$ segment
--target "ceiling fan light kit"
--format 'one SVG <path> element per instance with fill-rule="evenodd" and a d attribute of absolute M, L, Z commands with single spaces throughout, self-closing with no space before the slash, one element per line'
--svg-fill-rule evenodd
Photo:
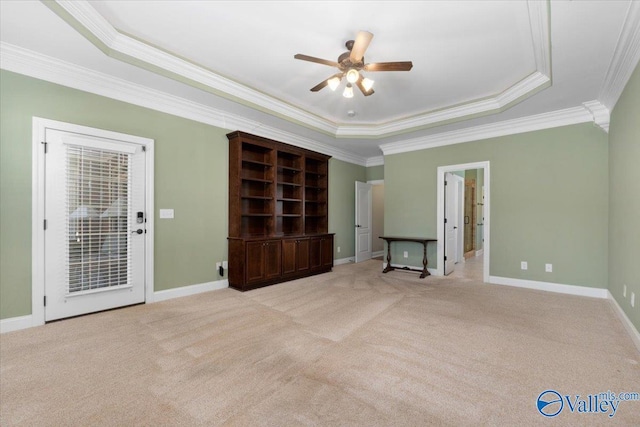
<path fill-rule="evenodd" d="M 327 86 L 333 91 L 337 89 L 343 77 L 346 77 L 347 83 L 343 95 L 346 98 L 353 98 L 353 85 L 355 84 L 365 96 L 369 96 L 374 93 L 373 88 L 374 80 L 364 77 L 361 72 L 362 70 L 371 72 L 388 71 L 409 71 L 412 67 L 412 61 L 377 63 L 365 64 L 364 54 L 370 43 L 373 37 L 372 33 L 365 31 L 359 31 L 355 40 L 350 40 L 346 42 L 347 51 L 340 55 L 337 62 L 300 54 L 293 55 L 297 59 L 317 63 L 338 68 L 340 72 L 323 81 L 311 89 L 312 92 L 317 92 Z"/>

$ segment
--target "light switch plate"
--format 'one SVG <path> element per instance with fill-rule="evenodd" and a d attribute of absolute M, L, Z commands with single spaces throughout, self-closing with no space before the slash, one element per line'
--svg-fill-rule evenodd
<path fill-rule="evenodd" d="M 159 217 L 162 219 L 173 219 L 174 217 L 174 209 L 160 209 L 159 213 Z"/>
<path fill-rule="evenodd" d="M 553 267 L 552 264 L 545 264 L 545 271 L 547 272 L 551 272 L 553 271 Z"/>
<path fill-rule="evenodd" d="M 527 270 L 528 268 L 528 263 L 526 261 L 522 261 L 521 264 L 521 270 Z"/>
<path fill-rule="evenodd" d="M 405 257 L 403 258 L 408 258 L 408 251 L 404 251 L 403 256 Z"/>

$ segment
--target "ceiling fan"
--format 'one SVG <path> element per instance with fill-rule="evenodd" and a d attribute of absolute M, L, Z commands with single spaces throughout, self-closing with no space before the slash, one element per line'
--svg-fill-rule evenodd
<path fill-rule="evenodd" d="M 328 86 L 334 91 L 341 82 L 342 78 L 346 76 L 347 84 L 343 96 L 349 98 L 353 97 L 353 85 L 355 84 L 365 96 L 369 96 L 374 93 L 373 86 L 374 81 L 364 77 L 360 71 L 374 72 L 381 71 L 410 71 L 413 65 L 411 61 L 373 63 L 365 64 L 364 54 L 370 43 L 373 37 L 372 33 L 365 31 L 359 31 L 355 40 L 350 40 L 345 43 L 348 50 L 339 56 L 337 62 L 300 54 L 293 55 L 295 59 L 313 62 L 338 68 L 340 72 L 332 76 L 310 89 L 312 92 L 316 92 Z"/>

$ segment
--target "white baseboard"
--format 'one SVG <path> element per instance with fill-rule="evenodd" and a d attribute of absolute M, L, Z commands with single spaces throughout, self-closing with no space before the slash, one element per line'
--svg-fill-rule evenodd
<path fill-rule="evenodd" d="M 493 276 L 489 276 L 489 283 L 539 290 L 567 294 L 599 298 L 608 298 L 608 290 L 603 288 L 593 288 L 581 286 L 561 284 L 528 280 Z"/>
<path fill-rule="evenodd" d="M 334 260 L 334 266 L 356 262 L 354 257 L 347 257 L 349 258 L 335 259 Z"/>
<path fill-rule="evenodd" d="M 627 316 L 617 301 L 613 296 L 610 291 L 607 290 L 608 298 L 613 306 L 615 311 L 639 352 L 640 352 L 640 333 L 633 324 Z"/>
<path fill-rule="evenodd" d="M 372 253 L 372 258 L 382 256 L 384 255 L 384 250 L 379 251 L 373 252 Z"/>
<path fill-rule="evenodd" d="M 406 267 L 414 269 L 422 270 L 423 266 L 416 266 L 408 265 L 394 264 L 392 262 L 391 266 L 400 270 Z M 432 275 L 437 275 L 437 269 L 433 268 L 427 268 L 427 271 Z M 383 262 L 383 269 L 387 267 L 387 262 Z"/>
<path fill-rule="evenodd" d="M 479 249 L 481 250 L 477 250 L 475 254 L 476 257 L 483 255 L 484 251 L 484 249 Z"/>
<path fill-rule="evenodd" d="M 24 315 L 26 316 L 21 316 L 3 319 L 0 320 L 0 333 L 10 332 L 24 329 L 29 328 L 33 326 L 33 320 L 32 315 Z"/>
<path fill-rule="evenodd" d="M 154 292 L 152 301 L 147 301 L 147 303 L 152 302 L 158 302 L 181 297 L 188 296 L 220 289 L 229 288 L 228 280 L 222 280 L 186 286 Z"/>

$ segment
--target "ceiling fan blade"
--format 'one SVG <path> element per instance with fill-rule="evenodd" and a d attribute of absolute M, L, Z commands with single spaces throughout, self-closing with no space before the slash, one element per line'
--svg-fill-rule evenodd
<path fill-rule="evenodd" d="M 400 62 L 390 62 L 374 63 L 366 64 L 363 69 L 366 71 L 407 71 L 411 70 L 413 65 L 411 61 L 404 61 Z"/>
<path fill-rule="evenodd" d="M 363 94 L 365 96 L 369 96 L 375 93 L 373 89 L 372 88 L 368 91 L 365 89 L 362 83 L 363 79 L 363 77 L 361 74 L 360 77 L 356 82 L 356 85 L 360 90 Z"/>
<path fill-rule="evenodd" d="M 319 91 L 328 85 L 329 80 L 330 80 L 336 77 L 341 78 L 343 75 L 343 73 L 338 73 L 328 78 L 317 85 L 310 89 L 310 91 L 314 92 L 318 92 Z"/>
<path fill-rule="evenodd" d="M 317 63 L 330 66 L 337 67 L 340 65 L 336 62 L 314 57 L 301 54 L 297 54 L 293 56 L 296 59 Z"/>
<path fill-rule="evenodd" d="M 351 50 L 350 58 L 352 63 L 356 63 L 362 61 L 364 54 L 370 43 L 373 37 L 372 33 L 365 31 L 359 31 L 354 42 L 354 44 Z"/>

